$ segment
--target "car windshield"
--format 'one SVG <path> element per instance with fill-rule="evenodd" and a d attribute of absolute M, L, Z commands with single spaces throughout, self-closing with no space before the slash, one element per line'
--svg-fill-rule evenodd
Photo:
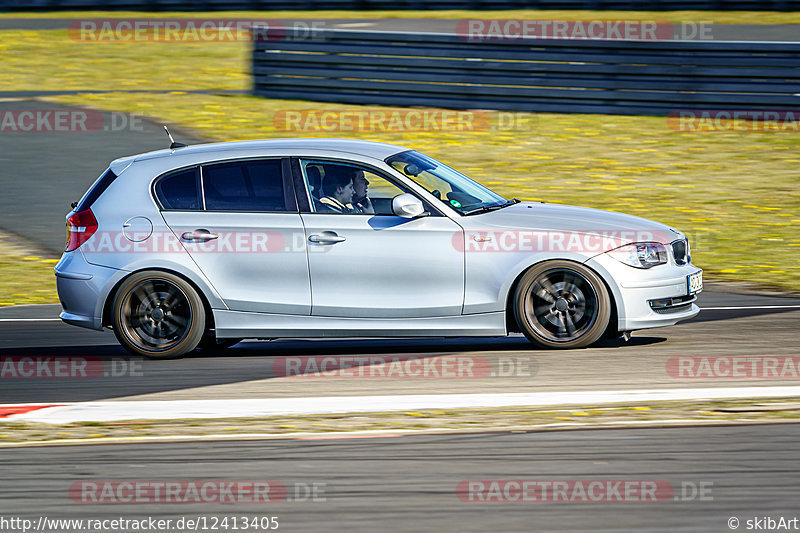
<path fill-rule="evenodd" d="M 430 157 L 415 151 L 407 151 L 392 156 L 386 159 L 386 163 L 413 180 L 443 202 L 463 215 L 487 211 L 513 203 L 461 173 Z"/>

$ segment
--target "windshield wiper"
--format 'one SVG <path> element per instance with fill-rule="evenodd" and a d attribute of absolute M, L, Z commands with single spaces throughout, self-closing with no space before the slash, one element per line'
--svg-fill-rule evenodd
<path fill-rule="evenodd" d="M 468 216 L 473 214 L 482 213 L 488 212 L 504 208 L 521 202 L 519 199 L 515 198 L 504 203 L 484 206 L 462 213 L 463 216 Z"/>

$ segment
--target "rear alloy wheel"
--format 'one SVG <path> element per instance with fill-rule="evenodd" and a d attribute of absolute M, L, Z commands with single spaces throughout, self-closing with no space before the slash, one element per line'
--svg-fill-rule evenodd
<path fill-rule="evenodd" d="M 205 326 L 205 309 L 197 292 L 183 279 L 170 273 L 153 271 L 145 271 L 133 275 L 124 281 L 117 292 L 113 302 L 112 317 L 113 328 L 119 342 L 131 353 L 151 358 L 164 359 L 178 357 L 195 349 L 203 337 Z"/>
<path fill-rule="evenodd" d="M 610 317 L 610 299 L 605 285 L 598 275 L 583 265 L 569 261 L 557 260 L 535 265 L 522 276 L 515 293 L 514 308 L 518 325 L 529 340 L 544 347 L 555 348 L 578 348 L 588 346 L 599 339 L 607 327 Z"/>

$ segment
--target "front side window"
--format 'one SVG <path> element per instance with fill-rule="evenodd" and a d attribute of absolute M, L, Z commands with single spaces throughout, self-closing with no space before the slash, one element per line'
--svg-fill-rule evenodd
<path fill-rule="evenodd" d="M 311 201 L 311 211 L 317 213 L 388 215 L 393 215 L 392 198 L 405 192 L 387 179 L 364 167 L 343 163 L 309 160 L 299 160 L 303 176 Z"/>
<path fill-rule="evenodd" d="M 397 154 L 386 159 L 386 163 L 413 180 L 442 202 L 463 215 L 504 206 L 513 203 L 461 173 L 428 156 L 415 151 L 408 151 Z"/>
<path fill-rule="evenodd" d="M 155 188 L 155 193 L 163 209 L 168 210 L 202 210 L 202 201 L 200 196 L 199 173 L 198 168 L 187 169 L 168 175 L 157 182 Z"/>
<path fill-rule="evenodd" d="M 207 165 L 202 166 L 202 179 L 206 210 L 213 211 L 287 211 L 284 190 L 281 161 L 277 159 L 267 160 L 241 161 Z"/>

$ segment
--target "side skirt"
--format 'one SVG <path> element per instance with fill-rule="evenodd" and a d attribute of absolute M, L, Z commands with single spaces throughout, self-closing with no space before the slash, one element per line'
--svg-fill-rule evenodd
<path fill-rule="evenodd" d="M 504 312 L 498 312 L 442 317 L 418 318 L 350 318 L 269 314 L 213 309 L 217 338 L 270 338 L 397 337 L 485 336 L 507 336 Z"/>

